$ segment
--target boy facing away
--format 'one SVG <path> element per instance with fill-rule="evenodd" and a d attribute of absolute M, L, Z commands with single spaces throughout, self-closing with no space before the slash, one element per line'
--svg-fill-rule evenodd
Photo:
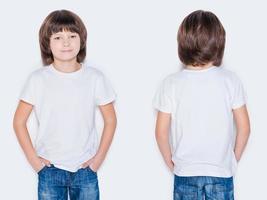
<path fill-rule="evenodd" d="M 99 200 L 99 193 L 97 171 L 104 159 L 111 143 L 115 131 L 116 123 L 116 117 L 112 102 L 115 100 L 115 93 L 103 74 L 99 71 L 91 67 L 84 66 L 83 62 L 86 55 L 86 47 L 87 31 L 81 19 L 75 14 L 66 10 L 58 10 L 49 14 L 42 24 L 39 33 L 39 37 L 42 59 L 45 66 L 33 72 L 29 77 L 21 94 L 19 103 L 14 118 L 14 128 L 19 142 L 29 162 L 33 168 L 38 174 L 38 200 L 67 200 L 69 195 L 71 200 Z M 33 109 L 39 122 L 38 132 L 34 148 L 31 140 L 26 125 L 29 116 Z M 99 146 L 95 125 L 95 111 L 98 106 L 104 121 L 104 127 Z"/>
<path fill-rule="evenodd" d="M 246 145 L 250 131 L 249 119 L 246 107 L 245 93 L 241 82 L 233 72 L 220 67 L 223 56 L 225 44 L 225 32 L 223 27 L 219 20 L 213 13 L 199 10 L 188 15 L 181 24 L 178 31 L 178 51 L 180 60 L 186 66 L 181 72 L 170 75 L 163 82 L 155 95 L 153 103 L 158 112 L 156 126 L 156 137 L 158 145 L 165 162 L 171 171 L 175 174 L 173 200 L 199 200 L 203 199 L 210 200 L 230 200 L 234 199 L 233 185 L 233 175 L 235 174 L 237 163 L 240 159 Z M 234 129 L 234 120 L 236 124 L 236 132 Z M 169 129 L 171 133 L 169 138 Z"/>

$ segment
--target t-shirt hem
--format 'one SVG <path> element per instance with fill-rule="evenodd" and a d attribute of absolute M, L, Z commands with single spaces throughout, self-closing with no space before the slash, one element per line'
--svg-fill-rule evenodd
<path fill-rule="evenodd" d="M 240 108 L 246 104 L 246 102 L 241 102 L 243 103 L 238 103 L 232 106 L 232 109 L 236 109 Z"/>
<path fill-rule="evenodd" d="M 116 95 L 115 95 L 111 97 L 98 102 L 97 105 L 102 106 L 100 105 L 105 105 L 115 101 L 116 99 Z"/>
<path fill-rule="evenodd" d="M 83 167 L 80 167 L 82 166 L 75 168 L 71 168 L 65 167 L 61 165 L 54 164 L 55 167 L 66 171 L 72 172 L 76 172 Z"/>
<path fill-rule="evenodd" d="M 219 177 L 228 178 L 234 176 L 234 173 L 224 169 L 219 169 L 217 170 L 211 169 L 205 168 L 207 169 L 188 170 L 190 169 L 174 169 L 173 173 L 178 176 L 187 176 L 185 177 L 192 176 L 204 176 Z"/>
<path fill-rule="evenodd" d="M 193 172 L 195 173 L 189 172 L 178 172 L 174 171 L 173 173 L 178 176 L 186 177 L 197 176 L 205 176 L 216 177 L 229 178 L 234 176 L 234 174 L 229 174 L 225 175 L 227 174 L 211 173 L 213 172 L 207 173 L 199 173 Z"/>
<path fill-rule="evenodd" d="M 153 106 L 155 110 L 159 110 L 158 111 L 166 113 L 171 114 L 171 111 L 170 110 L 163 107 L 158 106 L 154 104 Z"/>
<path fill-rule="evenodd" d="M 48 160 L 57 168 L 71 172 L 76 172 L 80 169 L 82 168 L 82 164 L 89 160 L 89 159 L 93 158 L 94 154 L 95 155 L 94 153 L 90 153 L 90 155 L 86 156 L 86 159 L 82 159 L 84 160 L 79 164 L 74 167 L 65 167 L 67 166 L 63 164 L 59 164 L 54 160 L 50 158 L 43 154 L 38 153 L 38 156 Z"/>
<path fill-rule="evenodd" d="M 33 101 L 26 99 L 28 98 L 21 97 L 18 99 L 29 104 L 34 105 Z"/>

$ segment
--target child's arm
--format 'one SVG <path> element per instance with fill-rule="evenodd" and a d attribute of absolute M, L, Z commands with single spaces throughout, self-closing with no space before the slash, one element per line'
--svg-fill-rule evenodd
<path fill-rule="evenodd" d="M 83 166 L 84 168 L 90 166 L 91 169 L 95 171 L 97 171 L 104 160 L 110 146 L 115 132 L 117 120 L 116 121 L 116 116 L 113 104 L 111 103 L 109 103 L 109 104 L 101 106 L 99 106 L 101 113 L 103 117 L 104 122 L 104 126 L 98 151 L 94 157 L 83 164 Z"/>
<path fill-rule="evenodd" d="M 156 129 L 155 131 L 156 137 L 157 142 L 161 153 L 163 157 L 165 162 L 171 171 L 173 171 L 174 163 L 173 165 L 172 159 L 171 150 L 169 142 L 169 132 L 170 126 L 171 114 L 166 113 L 162 112 L 159 111 L 157 116 Z"/>
<path fill-rule="evenodd" d="M 234 119 L 236 124 L 237 133 L 235 145 L 235 149 L 234 150 L 237 161 L 239 161 L 241 157 L 247 143 L 249 137 L 250 131 L 250 125 L 249 118 L 246 106 L 245 105 L 241 107 L 233 110 Z"/>
<path fill-rule="evenodd" d="M 27 103 L 23 101 L 20 101 L 14 116 L 13 123 L 14 130 L 15 132 L 20 145 L 22 148 L 26 157 L 30 164 L 36 172 L 40 171 L 43 167 L 43 164 L 41 160 L 37 155 L 31 141 L 27 128 L 26 124 L 33 107 L 32 105 Z"/>

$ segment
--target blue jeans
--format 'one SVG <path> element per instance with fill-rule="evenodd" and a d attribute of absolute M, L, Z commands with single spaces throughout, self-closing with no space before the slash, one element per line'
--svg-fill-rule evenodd
<path fill-rule="evenodd" d="M 215 177 L 203 176 L 183 177 L 175 175 L 174 184 L 174 188 L 173 199 L 176 200 L 230 200 L 234 200 L 233 185 L 233 177 L 227 178 Z"/>
<path fill-rule="evenodd" d="M 59 169 L 51 165 L 51 167 L 45 166 L 38 174 L 38 200 L 68 200 L 68 195 L 70 198 L 70 200 L 99 200 L 99 190 L 98 183 L 97 174 L 88 167 L 84 169 L 80 169 L 76 172 L 70 172 L 65 170 Z"/>

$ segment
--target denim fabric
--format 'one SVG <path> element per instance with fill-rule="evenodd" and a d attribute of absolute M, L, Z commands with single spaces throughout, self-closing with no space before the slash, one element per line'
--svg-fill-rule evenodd
<path fill-rule="evenodd" d="M 232 177 L 228 178 L 214 177 L 204 176 L 186 177 L 176 176 L 175 174 L 174 184 L 174 188 L 173 199 L 176 200 L 234 200 L 233 183 L 233 179 Z"/>
<path fill-rule="evenodd" d="M 80 169 L 76 172 L 70 172 L 65 170 L 59 169 L 51 165 L 51 167 L 45 166 L 38 174 L 38 200 L 68 200 L 68 195 L 71 200 L 99 200 L 99 194 L 98 181 L 96 172 L 92 171 L 90 168 Z"/>

